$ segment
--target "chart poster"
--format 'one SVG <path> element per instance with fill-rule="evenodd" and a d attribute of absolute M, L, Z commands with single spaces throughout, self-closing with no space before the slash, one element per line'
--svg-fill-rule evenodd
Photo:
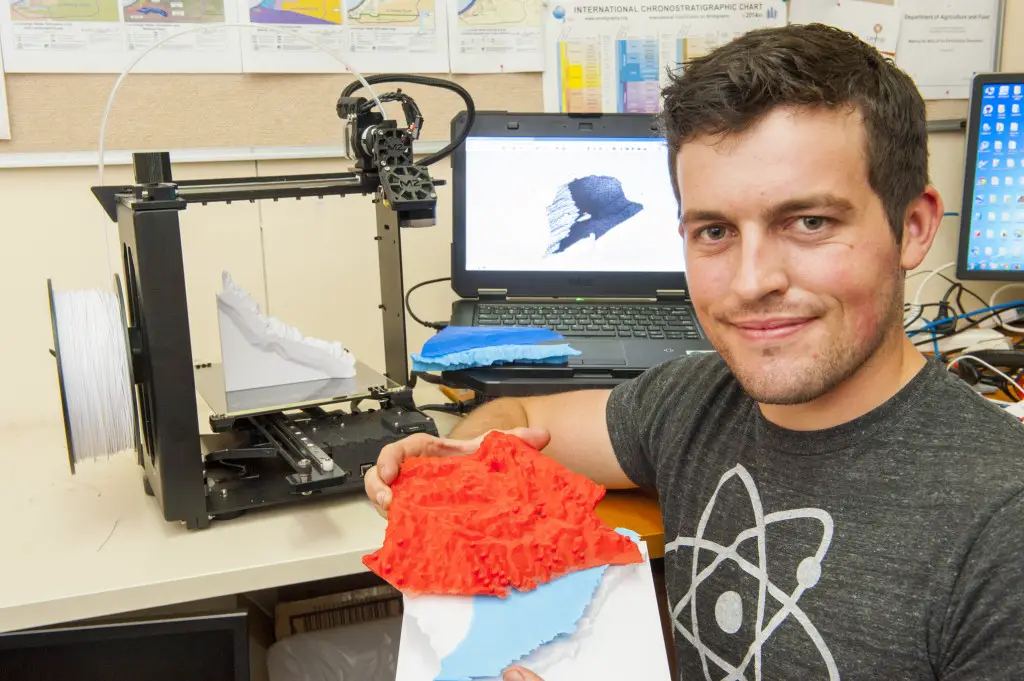
<path fill-rule="evenodd" d="M 236 29 L 224 25 L 237 21 L 234 0 L 5 0 L 0 3 L 0 37 L 6 70 L 13 73 L 36 72 L 59 72 L 72 73 L 95 72 L 119 73 L 137 60 L 133 73 L 237 72 L 241 70 L 240 44 Z"/>
<path fill-rule="evenodd" d="M 667 85 L 667 71 L 679 68 L 688 60 L 705 54 L 753 29 L 786 25 L 786 9 L 783 0 L 765 0 L 761 2 L 607 4 L 585 0 L 553 1 L 546 17 L 545 40 L 546 59 L 543 80 L 545 110 L 553 112 L 588 113 L 654 113 L 659 110 L 661 89 Z"/>
<path fill-rule="evenodd" d="M 242 44 L 244 71 L 252 72 L 330 73 L 347 70 L 346 63 L 353 69 L 364 73 L 392 72 L 440 73 L 448 71 L 447 12 L 437 10 L 438 0 L 239 0 L 241 17 L 252 25 Z"/>
<path fill-rule="evenodd" d="M 449 26 L 449 47 L 452 73 L 490 73 L 543 71 L 545 57 L 543 39 L 545 8 L 545 0 L 448 0 Z"/>

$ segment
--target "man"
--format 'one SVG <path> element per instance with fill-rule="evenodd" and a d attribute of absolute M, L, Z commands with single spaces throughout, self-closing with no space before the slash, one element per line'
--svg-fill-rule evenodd
<path fill-rule="evenodd" d="M 385 448 L 365 487 L 384 514 L 404 456 L 465 454 L 490 429 L 511 430 L 572 469 L 610 488 L 649 487 L 658 491 L 666 536 L 666 579 L 680 679 L 933 679 L 1024 679 L 1024 428 L 916 350 L 902 329 L 904 272 L 922 264 L 943 215 L 942 199 L 928 183 L 925 107 L 912 81 L 862 41 L 836 30 L 813 24 L 753 32 L 692 63 L 666 87 L 662 117 L 678 196 L 690 294 L 703 327 L 719 353 L 669 361 L 614 389 L 495 401 L 476 410 L 445 439 L 415 436 Z M 531 672 L 515 667 L 506 679 L 537 679 Z"/>

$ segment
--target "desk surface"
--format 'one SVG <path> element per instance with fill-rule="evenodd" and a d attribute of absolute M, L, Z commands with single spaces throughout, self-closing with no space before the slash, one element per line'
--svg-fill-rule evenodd
<path fill-rule="evenodd" d="M 63 431 L 58 427 L 44 430 L 0 433 L 0 546 L 0 632 L 58 623 L 364 572 L 361 558 L 381 546 L 386 525 L 361 493 L 262 511 L 215 523 L 207 530 L 191 531 L 162 519 L 156 500 L 143 494 L 140 471 L 130 453 L 78 466 L 75 476 L 68 469 Z M 610 492 L 598 509 L 607 523 L 635 530 L 648 542 L 653 556 L 664 555 L 657 503 L 634 492 Z M 438 420 L 443 433 L 448 428 L 441 416 Z"/>

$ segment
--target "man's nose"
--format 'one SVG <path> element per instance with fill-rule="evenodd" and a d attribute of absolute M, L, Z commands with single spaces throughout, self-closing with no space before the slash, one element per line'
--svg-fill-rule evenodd
<path fill-rule="evenodd" d="M 776 240 L 761 230 L 744 230 L 741 242 L 739 267 L 735 274 L 733 282 L 733 292 L 740 298 L 747 301 L 756 301 L 774 293 L 784 292 L 788 286 L 785 257 Z"/>

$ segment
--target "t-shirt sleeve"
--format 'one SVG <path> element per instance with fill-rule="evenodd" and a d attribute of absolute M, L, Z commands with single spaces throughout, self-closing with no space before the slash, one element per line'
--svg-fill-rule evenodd
<path fill-rule="evenodd" d="M 1020 679 L 1024 665 L 1024 493 L 1020 493 L 1000 509 L 989 521 L 972 546 L 955 586 L 947 612 L 943 636 L 943 653 L 939 677 L 943 681 L 1005 681 Z"/>
<path fill-rule="evenodd" d="M 606 422 L 615 454 L 622 469 L 635 484 L 643 488 L 655 490 L 660 460 L 660 445 L 677 439 L 684 431 L 693 426 L 692 418 L 699 410 L 693 407 L 706 398 L 709 385 L 724 372 L 717 355 L 699 357 L 692 356 L 664 362 L 649 369 L 639 376 L 616 386 L 611 392 L 606 409 Z"/>
<path fill-rule="evenodd" d="M 654 489 L 656 484 L 655 462 L 645 439 L 642 435 L 643 429 L 641 423 L 644 405 L 653 386 L 658 386 L 665 381 L 665 374 L 669 372 L 667 363 L 649 369 L 637 377 L 621 383 L 612 390 L 607 403 L 606 412 L 607 426 L 614 452 L 625 474 L 637 485 L 643 488 Z"/>

